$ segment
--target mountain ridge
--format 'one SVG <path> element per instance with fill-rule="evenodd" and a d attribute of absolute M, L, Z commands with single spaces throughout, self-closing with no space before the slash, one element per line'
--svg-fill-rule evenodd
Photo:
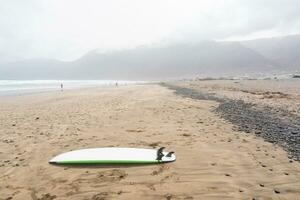
<path fill-rule="evenodd" d="M 171 78 L 180 78 L 200 76 L 229 75 L 261 73 L 270 73 L 276 71 L 285 71 L 300 70 L 300 60 L 296 55 L 296 49 L 300 48 L 300 35 L 294 37 L 274 38 L 237 42 L 226 42 L 204 41 L 194 44 L 175 44 L 166 46 L 144 47 L 139 47 L 132 49 L 109 52 L 97 52 L 97 50 L 93 50 L 87 53 L 77 60 L 66 62 L 53 59 L 33 59 L 0 65 L 0 79 L 124 79 L 155 80 Z M 285 50 L 281 53 L 282 48 Z"/>

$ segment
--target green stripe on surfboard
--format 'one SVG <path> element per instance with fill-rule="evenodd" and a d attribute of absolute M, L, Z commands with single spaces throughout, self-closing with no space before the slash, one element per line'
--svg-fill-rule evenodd
<path fill-rule="evenodd" d="M 152 161 L 148 161 L 132 160 L 73 160 L 75 161 L 70 160 L 68 161 L 57 161 L 52 163 L 59 164 L 147 164 L 156 163 L 160 163 L 161 161 L 156 160 Z"/>

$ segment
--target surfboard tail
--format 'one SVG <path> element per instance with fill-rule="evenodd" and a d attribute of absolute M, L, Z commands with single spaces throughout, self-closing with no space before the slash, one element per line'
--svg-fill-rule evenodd
<path fill-rule="evenodd" d="M 165 149 L 165 147 L 162 147 L 158 149 L 157 152 L 157 156 L 156 160 L 161 161 L 164 155 L 163 153 L 163 149 Z"/>

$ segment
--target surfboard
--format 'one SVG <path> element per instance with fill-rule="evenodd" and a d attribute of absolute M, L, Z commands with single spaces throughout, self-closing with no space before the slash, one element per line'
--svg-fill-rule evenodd
<path fill-rule="evenodd" d="M 176 156 L 175 156 L 174 152 L 167 152 L 163 151 L 164 146 L 157 150 L 153 149 L 133 148 L 121 148 L 109 147 L 107 148 L 95 148 L 76 150 L 60 154 L 56 156 L 49 161 L 50 164 L 143 164 L 160 163 L 171 162 L 176 160 Z"/>

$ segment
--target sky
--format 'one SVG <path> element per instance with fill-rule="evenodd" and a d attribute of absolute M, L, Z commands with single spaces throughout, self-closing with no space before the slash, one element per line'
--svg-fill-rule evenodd
<path fill-rule="evenodd" d="M 300 0 L 294 0 L 25 0 L 0 0 L 0 63 L 36 58 L 48 58 L 69 61 L 77 59 L 92 50 L 109 51 L 131 48 L 146 45 L 154 45 L 176 43 L 194 43 L 204 40 L 243 40 L 267 37 L 281 36 L 300 33 Z"/>

